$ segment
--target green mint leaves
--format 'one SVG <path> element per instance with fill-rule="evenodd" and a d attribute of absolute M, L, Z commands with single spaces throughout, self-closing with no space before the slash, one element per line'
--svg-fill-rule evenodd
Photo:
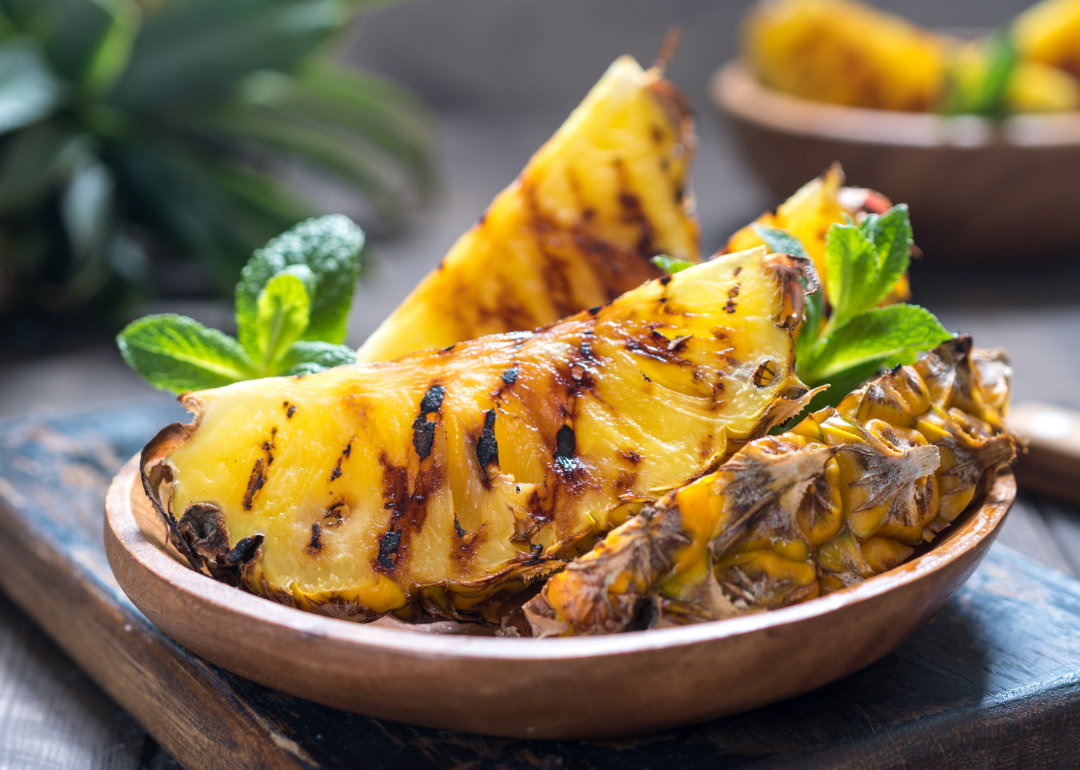
<path fill-rule="evenodd" d="M 360 268 L 360 254 L 364 241 L 364 233 L 346 217 L 338 215 L 304 221 L 255 252 L 243 270 L 236 291 L 236 317 L 238 340 L 187 317 L 170 314 L 150 315 L 128 325 L 116 338 L 124 361 L 155 387 L 178 393 L 221 386 L 235 382 L 268 376 L 308 374 L 355 361 L 355 351 L 341 344 L 345 338 L 346 322 Z"/>
<path fill-rule="evenodd" d="M 674 258 L 666 255 L 659 255 L 651 258 L 650 262 L 669 274 L 677 273 L 695 265 L 691 261 Z"/>
<path fill-rule="evenodd" d="M 912 233 L 906 205 L 898 205 L 883 215 L 870 214 L 859 224 L 832 224 L 826 239 L 826 290 L 832 311 L 822 327 L 820 315 L 812 324 L 810 312 L 800 331 L 797 346 L 797 371 L 801 379 L 813 388 L 827 383 L 832 386 L 827 400 L 836 403 L 864 380 L 874 375 L 881 366 L 912 363 L 919 354 L 953 337 L 929 311 L 914 305 L 900 304 L 878 307 L 909 267 Z"/>

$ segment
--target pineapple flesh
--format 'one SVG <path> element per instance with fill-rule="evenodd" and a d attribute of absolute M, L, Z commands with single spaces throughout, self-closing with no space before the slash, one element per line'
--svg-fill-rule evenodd
<path fill-rule="evenodd" d="M 1076 0 L 1044 0 L 1029 8 L 1016 18 L 1011 27 L 1012 36 L 1022 56 L 1027 60 L 1051 66 L 1080 77 L 1080 2 Z"/>
<path fill-rule="evenodd" d="M 523 609 L 535 636 L 613 633 L 658 625 L 682 625 L 786 606 L 859 583 L 896 566 L 954 521 L 1015 457 L 1017 442 L 1002 425 L 1008 401 L 1010 368 L 1002 352 L 972 349 L 970 336 L 944 343 L 914 365 L 898 367 L 850 394 L 836 407 L 813 413 L 788 432 L 754 440 L 720 468 L 669 494 L 609 534 L 597 547 L 554 576 Z"/>
<path fill-rule="evenodd" d="M 748 16 L 744 31 L 744 48 L 749 65 L 764 85 L 804 98 L 855 107 L 914 112 L 949 110 L 967 112 L 974 106 L 967 103 L 979 90 L 992 58 L 982 39 L 970 43 L 917 27 L 906 20 L 852 0 L 774 0 L 758 3 Z M 1049 0 L 1020 16 L 1012 30 L 1024 59 L 1016 65 L 1005 93 L 1005 108 L 1011 112 L 1072 111 L 1080 107 L 1080 82 L 1066 72 L 1080 75 L 1080 49 L 1073 45 L 1080 37 L 1080 5 L 1074 0 Z"/>
<path fill-rule="evenodd" d="M 337 617 L 366 621 L 388 613 L 412 622 L 444 618 L 498 622 L 500 605 L 530 583 L 557 570 L 651 500 L 718 465 L 730 452 L 795 414 L 811 395 L 795 376 L 791 330 L 800 318 L 806 262 L 759 248 L 723 257 L 646 283 L 611 302 L 535 331 L 491 336 L 385 363 L 349 365 L 308 376 L 254 380 L 182 396 L 195 421 L 164 430 L 143 452 L 144 486 L 168 525 L 174 545 L 199 569 L 279 602 Z"/>
<path fill-rule="evenodd" d="M 916 112 L 933 110 L 943 97 L 947 48 L 944 39 L 921 29 L 903 19 L 850 0 L 775 0 L 757 3 L 748 16 L 744 28 L 744 49 L 750 65 L 760 80 L 772 88 L 809 99 L 857 107 Z"/>
<path fill-rule="evenodd" d="M 759 225 L 786 230 L 798 238 L 811 258 L 822 286 L 827 282 L 826 255 L 826 240 L 829 229 L 834 224 L 845 224 L 849 218 L 859 222 L 868 213 L 883 215 L 891 208 L 891 202 L 881 193 L 864 188 L 845 187 L 842 167 L 836 163 L 819 176 L 806 184 L 785 201 L 773 212 L 767 212 L 731 236 L 724 249 L 726 253 L 740 251 L 764 244 L 754 228 Z M 905 301 L 911 297 L 907 274 L 900 278 L 883 304 Z"/>
<path fill-rule="evenodd" d="M 477 223 L 357 351 L 358 362 L 390 360 L 415 351 L 441 347 L 481 336 L 536 328 L 613 299 L 661 273 L 649 260 L 658 253 L 693 262 L 700 261 L 693 199 L 688 190 L 688 173 L 695 142 L 687 99 L 655 68 L 645 71 L 629 56 L 617 60 L 553 137 L 535 154 L 517 180 L 497 197 Z"/>

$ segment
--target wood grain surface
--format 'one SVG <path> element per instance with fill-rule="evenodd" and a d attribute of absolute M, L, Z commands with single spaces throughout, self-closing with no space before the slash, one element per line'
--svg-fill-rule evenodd
<path fill-rule="evenodd" d="M 375 720 L 319 706 L 260 687 L 199 660 L 158 633 L 119 592 L 106 565 L 100 537 L 104 488 L 124 457 L 134 452 L 160 425 L 178 418 L 176 407 L 155 405 L 60 419 L 7 421 L 0 432 L 0 584 L 79 663 L 107 655 L 110 674 L 97 682 L 186 767 L 516 767 L 903 767 L 945 760 L 955 767 L 1058 767 L 1080 763 L 1080 745 L 1073 739 L 1080 724 L 1080 582 L 1003 548 L 994 548 L 983 566 L 933 621 L 894 653 L 849 678 L 774 706 L 705 724 L 627 740 L 602 742 L 536 742 L 487 738 Z"/>

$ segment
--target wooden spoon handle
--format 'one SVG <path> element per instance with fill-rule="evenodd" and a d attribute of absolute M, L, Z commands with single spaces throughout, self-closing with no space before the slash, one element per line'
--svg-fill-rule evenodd
<path fill-rule="evenodd" d="M 1020 459 L 1015 469 L 1019 489 L 1047 494 L 1072 502 L 1080 503 L 1080 411 L 1037 402 L 1027 402 L 1015 406 L 1008 415 L 1009 428 L 1028 441 L 1028 451 Z"/>

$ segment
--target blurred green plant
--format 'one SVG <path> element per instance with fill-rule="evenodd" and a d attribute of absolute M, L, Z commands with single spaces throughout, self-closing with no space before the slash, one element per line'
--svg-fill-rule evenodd
<path fill-rule="evenodd" d="M 388 2 L 375 0 L 0 0 L 0 319 L 19 314 L 68 314 L 93 306 L 115 308 L 147 279 L 149 253 L 202 259 L 223 294 L 229 292 L 252 249 L 318 211 L 301 188 L 286 179 L 303 167 L 332 179 L 369 208 L 375 222 L 388 223 L 425 197 L 432 185 L 432 123 L 424 107 L 409 92 L 371 74 L 330 60 L 325 49 L 362 10 Z"/>

